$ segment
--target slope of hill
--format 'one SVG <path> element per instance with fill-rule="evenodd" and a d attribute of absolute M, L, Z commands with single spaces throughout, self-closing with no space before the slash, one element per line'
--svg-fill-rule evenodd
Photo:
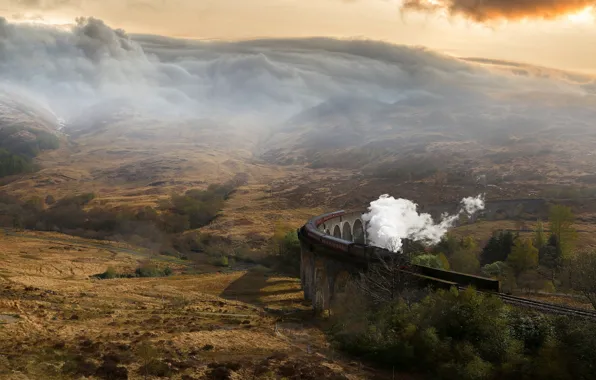
<path fill-rule="evenodd" d="M 59 121 L 52 113 L 34 101 L 23 97 L 14 92 L 0 91 L 0 178 L 12 175 L 35 171 L 35 165 L 31 160 L 44 150 L 55 149 L 59 146 L 59 139 L 57 133 L 59 126 Z"/>
<path fill-rule="evenodd" d="M 228 273 L 183 274 L 188 264 L 173 262 L 169 257 L 149 256 L 111 244 L 101 246 L 82 239 L 70 239 L 52 234 L 27 234 L 23 236 L 1 236 L 0 269 L 0 377 L 16 378 L 73 379 L 85 378 L 134 379 L 148 376 L 190 379 L 229 379 L 268 378 L 272 376 L 296 376 L 302 379 L 365 379 L 375 375 L 331 353 L 322 333 L 315 328 L 288 321 L 281 321 L 265 312 L 264 308 L 301 307 L 299 280 L 241 271 Z M 156 266 L 168 265 L 175 271 L 171 277 L 99 280 L 93 277 L 110 266 L 119 272 L 134 272 L 134 268 L 148 263 L 148 258 Z"/>

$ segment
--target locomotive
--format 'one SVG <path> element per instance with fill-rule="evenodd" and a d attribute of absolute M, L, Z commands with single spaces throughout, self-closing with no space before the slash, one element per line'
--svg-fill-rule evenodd
<path fill-rule="evenodd" d="M 347 260 L 357 261 L 367 265 L 373 263 L 381 258 L 396 254 L 389 250 L 365 244 L 356 243 L 328 235 L 319 229 L 322 224 L 328 221 L 345 215 L 347 211 L 341 210 L 314 217 L 298 230 L 299 239 L 312 251 L 316 249 L 315 246 L 323 246 L 337 257 Z M 494 279 L 446 270 L 433 268 L 409 263 L 399 268 L 405 272 L 411 273 L 422 280 L 424 284 L 441 288 L 449 288 L 453 286 L 460 288 L 472 286 L 478 290 L 490 292 L 500 292 L 500 282 Z"/>

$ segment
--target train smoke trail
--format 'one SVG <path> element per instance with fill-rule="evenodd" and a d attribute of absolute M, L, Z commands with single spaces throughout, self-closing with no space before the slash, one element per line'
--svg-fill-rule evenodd
<path fill-rule="evenodd" d="M 445 214 L 438 223 L 433 220 L 430 214 L 418 212 L 416 203 L 406 199 L 397 199 L 388 195 L 382 195 L 379 199 L 372 202 L 369 207 L 369 212 L 362 217 L 368 223 L 367 234 L 371 244 L 380 247 L 389 249 L 395 252 L 400 252 L 402 245 L 402 239 L 406 238 L 421 241 L 427 244 L 437 244 L 441 238 L 455 223 L 462 213 L 471 215 L 485 208 L 484 195 L 464 198 L 461 202 L 461 210 L 453 215 Z"/>

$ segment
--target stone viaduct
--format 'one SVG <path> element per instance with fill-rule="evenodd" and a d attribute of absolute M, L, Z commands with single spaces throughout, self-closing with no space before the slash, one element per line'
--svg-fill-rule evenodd
<path fill-rule="evenodd" d="M 362 273 L 377 257 L 391 254 L 388 250 L 375 247 L 367 246 L 367 228 L 362 217 L 362 212 L 338 212 L 321 216 L 310 221 L 300 230 L 301 252 L 301 280 L 305 298 L 313 302 L 313 307 L 317 310 L 324 310 L 329 308 L 333 300 L 339 295 L 345 292 L 348 280 Z M 533 219 L 546 216 L 548 204 L 544 199 L 522 199 L 518 200 L 492 201 L 486 202 L 485 210 L 477 215 L 472 222 L 478 219 L 492 220 L 501 219 Z M 445 212 L 452 213 L 457 212 L 458 204 L 420 206 L 418 211 L 430 213 L 435 219 Z M 307 232 L 309 225 L 313 228 Z"/>

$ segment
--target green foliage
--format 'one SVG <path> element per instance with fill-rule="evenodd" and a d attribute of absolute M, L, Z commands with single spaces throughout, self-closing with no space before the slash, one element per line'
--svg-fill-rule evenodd
<path fill-rule="evenodd" d="M 227 267 L 230 265 L 228 256 L 224 255 L 221 255 L 210 262 L 214 265 L 222 267 Z"/>
<path fill-rule="evenodd" d="M 512 268 L 516 277 L 526 271 L 538 267 L 538 250 L 533 245 L 531 239 L 523 239 L 525 240 L 518 239 L 516 242 L 511 254 L 508 256 L 507 261 L 508 265 Z"/>
<path fill-rule="evenodd" d="M 596 252 L 581 252 L 583 253 L 578 253 L 571 263 L 570 268 L 570 274 L 571 284 L 574 289 L 582 294 L 591 302 L 592 306 L 596 309 Z"/>
<path fill-rule="evenodd" d="M 435 253 L 442 253 L 449 257 L 462 248 L 460 245 L 461 241 L 457 239 L 457 237 L 450 233 L 448 233 L 443 236 L 438 244 L 434 248 Z"/>
<path fill-rule="evenodd" d="M 443 263 L 443 269 L 449 269 L 460 272 L 471 273 L 477 273 L 480 267 L 477 255 L 477 244 L 475 240 L 472 236 L 463 237 L 458 239 L 454 234 L 447 233 L 433 249 L 434 253 L 439 254 L 439 258 Z"/>
<path fill-rule="evenodd" d="M 166 277 L 172 274 L 172 270 L 168 267 L 161 269 L 155 265 L 151 263 L 145 263 L 135 269 L 135 277 Z"/>
<path fill-rule="evenodd" d="M 300 252 L 301 254 L 300 242 L 298 238 L 296 230 L 293 229 L 284 233 L 282 229 L 275 234 L 273 243 L 277 251 L 277 253 L 280 269 L 294 275 L 299 274 L 300 266 Z"/>
<path fill-rule="evenodd" d="M 500 231 L 499 233 L 492 236 L 483 249 L 480 257 L 481 265 L 485 265 L 493 263 L 497 261 L 507 261 L 507 258 L 512 251 L 516 237 L 509 231 Z"/>
<path fill-rule="evenodd" d="M 56 231 L 93 239 L 127 241 L 133 244 L 159 250 L 162 253 L 178 256 L 178 252 L 202 251 L 205 244 L 190 233 L 187 238 L 181 234 L 193 227 L 202 226 L 213 219 L 232 189 L 230 184 L 208 186 L 208 190 L 190 190 L 180 196 L 174 195 L 157 210 L 149 206 L 137 211 L 100 208 L 101 202 L 92 202 L 97 196 L 91 192 L 67 197 L 57 200 L 48 195 L 45 202 L 41 198 L 33 198 L 25 202 L 9 195 L 0 193 L 0 226 L 6 227 Z"/>
<path fill-rule="evenodd" d="M 534 233 L 534 238 L 533 243 L 536 248 L 540 250 L 541 249 L 547 244 L 546 237 L 544 231 L 544 224 L 539 220 L 536 225 Z"/>
<path fill-rule="evenodd" d="M 506 273 L 508 268 L 507 264 L 501 261 L 498 261 L 491 264 L 488 264 L 482 267 L 482 273 L 487 276 L 491 277 L 502 278 Z"/>
<path fill-rule="evenodd" d="M 483 296 L 471 290 L 460 292 L 454 290 L 449 292 L 441 291 L 430 295 L 421 302 L 410 306 L 400 300 L 371 312 L 368 318 L 368 329 L 356 329 L 348 323 L 333 334 L 342 348 L 388 367 L 396 365 L 403 370 L 429 371 L 440 378 L 465 379 L 484 378 L 492 374 L 493 368 L 507 360 L 512 350 L 503 306 L 498 299 Z M 356 330 L 356 334 L 349 333 Z"/>
<path fill-rule="evenodd" d="M 46 150 L 57 149 L 59 146 L 59 139 L 54 134 L 44 131 L 36 129 L 13 126 L 0 128 L 0 149 L 4 149 L 12 153 L 23 157 L 32 158 L 38 155 L 41 151 Z"/>
<path fill-rule="evenodd" d="M 474 274 L 479 272 L 480 268 L 480 263 L 478 259 L 477 255 L 473 250 L 467 249 L 463 249 L 458 251 L 450 257 L 451 270 L 464 273 L 469 273 Z"/>
<path fill-rule="evenodd" d="M 210 223 L 216 216 L 219 211 L 223 206 L 224 202 L 232 191 L 234 186 L 230 183 L 222 185 L 210 185 L 207 190 L 192 189 L 181 195 L 172 195 L 169 201 L 162 206 L 162 210 L 167 212 L 163 220 L 165 230 L 176 233 L 189 229 L 196 229 L 204 226 Z"/>
<path fill-rule="evenodd" d="M 415 371 L 429 374 L 430 378 L 447 379 L 560 379 L 567 380 L 596 378 L 596 324 L 530 313 L 503 305 L 499 299 L 477 293 L 473 290 L 460 291 L 452 290 L 432 293 L 419 302 L 413 304 L 400 300 L 374 308 L 369 304 L 362 307 L 362 298 L 356 293 L 343 300 L 340 308 L 334 311 L 335 324 L 330 333 L 341 349 L 382 366 L 403 371 Z"/>
<path fill-rule="evenodd" d="M 561 258 L 566 258 L 570 256 L 575 244 L 577 237 L 577 232 L 573 225 L 575 220 L 575 217 L 571 209 L 571 208 L 560 205 L 553 205 L 549 212 L 549 222 L 551 231 L 558 241 L 557 248 L 559 249 Z"/>
<path fill-rule="evenodd" d="M 35 168 L 30 159 L 26 157 L 10 153 L 10 152 L 4 149 L 0 149 L 0 178 L 7 176 L 31 172 L 35 171 Z"/>
<path fill-rule="evenodd" d="M 443 269 L 448 270 L 450 269 L 450 264 L 445 254 L 441 253 L 438 255 L 438 259 L 441 261 L 442 267 Z"/>
<path fill-rule="evenodd" d="M 50 133 L 38 130 L 12 126 L 0 128 L 0 178 L 11 175 L 33 172 L 37 170 L 36 166 L 32 163 L 31 159 L 37 156 L 43 150 L 55 149 L 59 147 L 59 141 L 57 137 Z M 22 137 L 23 134 L 27 134 L 27 137 Z"/>
<path fill-rule="evenodd" d="M 440 255 L 428 254 L 423 254 L 415 256 L 411 259 L 412 264 L 430 267 L 440 269 L 449 269 L 449 263 L 444 261 L 448 259 L 442 254 L 441 258 Z"/>
<path fill-rule="evenodd" d="M 551 282 L 551 287 L 556 289 L 556 277 L 561 271 L 565 262 L 557 237 L 553 234 L 549 238 L 547 243 L 539 249 L 539 263 L 547 274 Z"/>
<path fill-rule="evenodd" d="M 110 266 L 107 269 L 105 272 L 98 275 L 96 277 L 100 279 L 112 279 L 120 277 L 114 268 Z"/>

